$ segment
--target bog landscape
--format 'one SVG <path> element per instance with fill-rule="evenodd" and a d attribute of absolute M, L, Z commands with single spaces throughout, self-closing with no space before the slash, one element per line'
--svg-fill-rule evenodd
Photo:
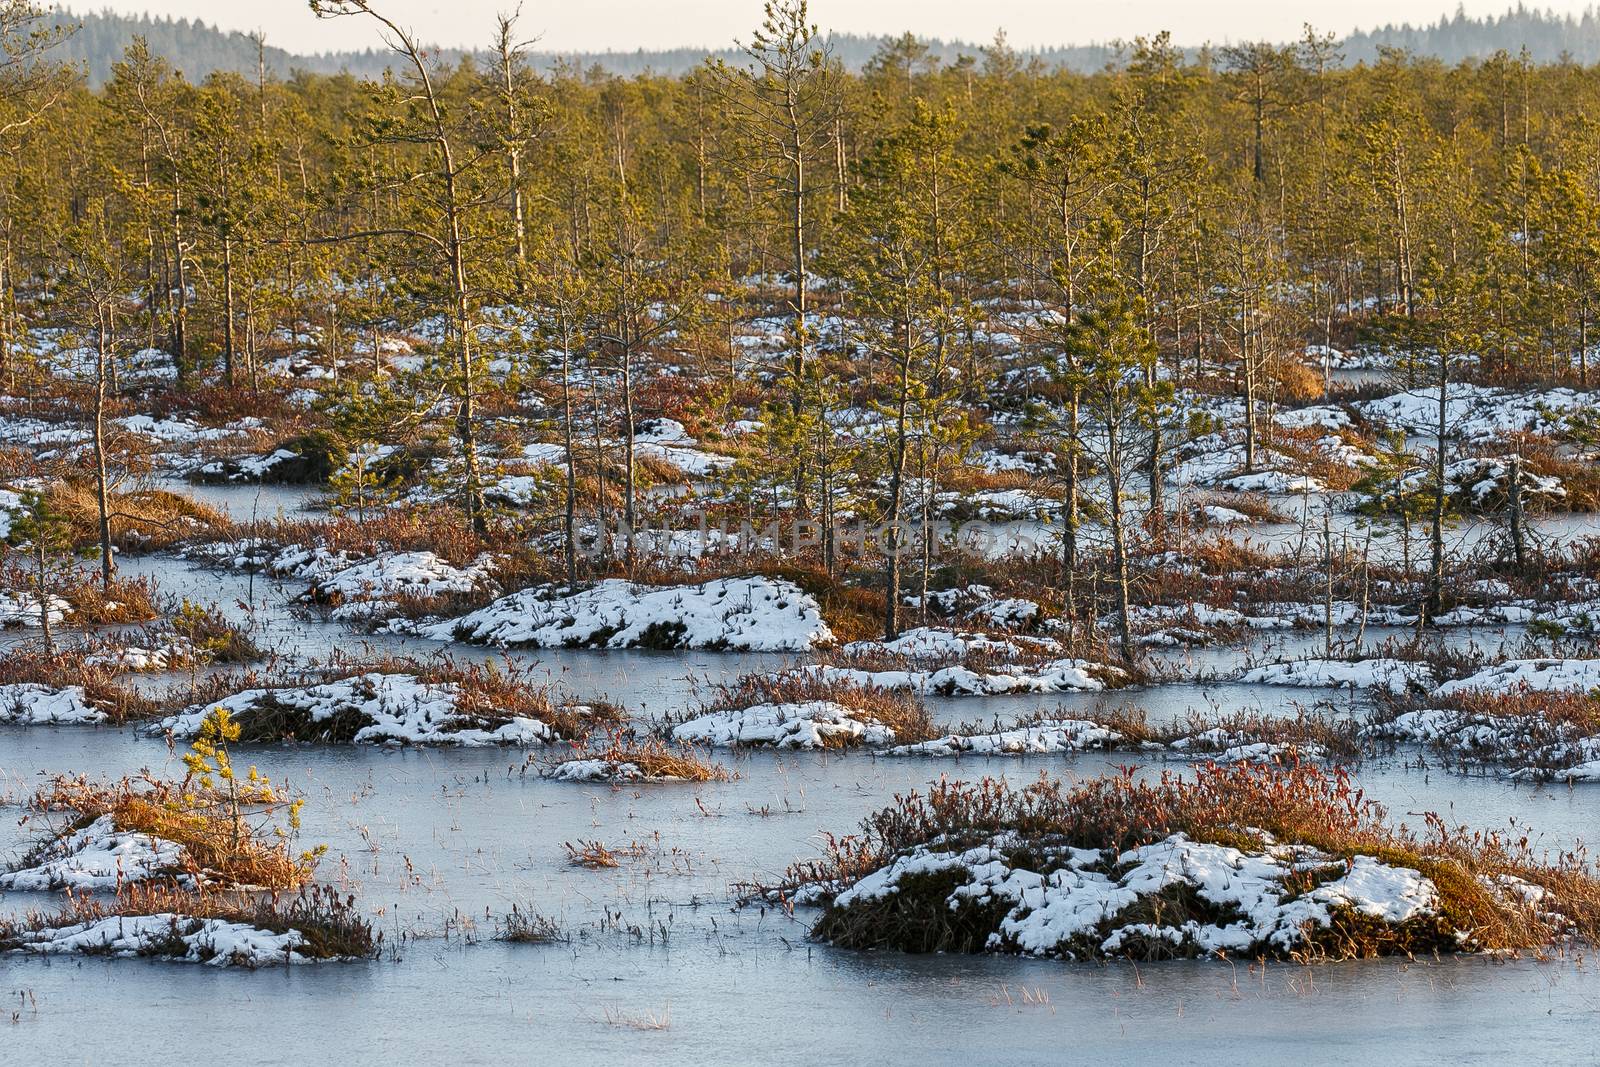
<path fill-rule="evenodd" d="M 1600 875 L 1586 847 L 1600 821 L 1600 69 L 1511 49 L 1454 63 L 1392 48 L 1354 60 L 1334 35 L 1200 48 L 1140 37 L 1085 72 L 995 42 L 950 59 L 910 33 L 846 64 L 800 0 L 772 0 L 732 46 L 683 72 L 630 74 L 536 58 L 534 12 L 483 27 L 483 48 L 444 61 L 380 0 L 311 0 L 315 17 L 363 25 L 388 62 L 379 77 L 272 70 L 193 72 L 134 37 L 101 80 L 60 58 L 74 27 L 22 0 L 0 2 L 0 997 L 0 1061 L 165 1062 L 198 1046 L 240 1062 L 1063 1062 L 1580 1061 L 1593 1054 Z"/>

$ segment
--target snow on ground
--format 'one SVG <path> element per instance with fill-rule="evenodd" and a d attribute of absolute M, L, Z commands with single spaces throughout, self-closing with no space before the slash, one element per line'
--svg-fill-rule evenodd
<path fill-rule="evenodd" d="M 180 844 L 140 832 L 118 831 L 113 816 L 106 813 L 81 829 L 63 834 L 26 858 L 27 866 L 18 865 L 0 874 L 0 890 L 27 891 L 71 890 L 80 892 L 113 891 L 123 885 L 159 878 L 174 878 L 186 885 L 193 885 L 193 878 L 185 872 L 188 866 L 187 852 Z"/>
<path fill-rule="evenodd" d="M 89 440 L 89 434 L 81 426 L 58 423 L 23 415 L 0 415 L 0 442 L 25 447 L 34 450 L 79 444 Z"/>
<path fill-rule="evenodd" d="M 1239 511 L 1219 505 L 1209 504 L 1197 508 L 1197 515 L 1205 524 L 1223 526 L 1247 524 L 1253 521 L 1251 516 Z"/>
<path fill-rule="evenodd" d="M 1520 690 L 1552 691 L 1557 690 L 1591 691 L 1600 688 L 1600 659 L 1518 659 L 1487 667 L 1470 676 L 1445 683 L 1432 691 L 1434 696 L 1445 697 L 1466 692 L 1479 691 L 1511 693 Z"/>
<path fill-rule="evenodd" d="M 1236 680 L 1239 684 L 1342 688 L 1382 688 L 1398 694 L 1417 689 L 1426 689 L 1435 681 L 1432 669 L 1424 663 L 1382 657 L 1355 661 L 1328 659 L 1310 659 L 1271 664 L 1246 670 Z"/>
<path fill-rule="evenodd" d="M 189 445 L 223 440 L 237 436 L 245 431 L 241 427 L 204 427 L 190 420 L 175 418 L 158 419 L 146 414 L 136 414 L 113 420 L 126 431 L 154 439 L 165 444 L 182 444 Z"/>
<path fill-rule="evenodd" d="M 41 627 L 41 601 L 36 595 L 24 592 L 0 592 L 0 629 L 20 627 Z M 72 608 L 68 601 L 51 594 L 48 599 L 50 622 L 55 625 L 63 621 Z"/>
<path fill-rule="evenodd" d="M 1243 473 L 1216 482 L 1217 487 L 1239 492 L 1275 494 L 1321 493 L 1325 488 L 1324 484 L 1310 475 L 1294 474 L 1272 469 Z"/>
<path fill-rule="evenodd" d="M 788 581 L 760 577 L 716 579 L 699 585 L 652 587 L 613 578 L 573 592 L 552 584 L 514 593 L 463 617 L 423 628 L 424 637 L 491 644 L 553 647 L 678 648 L 750 651 L 803 651 L 833 643 L 833 638 L 815 599 Z"/>
<path fill-rule="evenodd" d="M 13 490 L 0 487 L 0 542 L 9 537 L 14 524 L 23 517 L 27 509 L 23 495 Z"/>
<path fill-rule="evenodd" d="M 159 644 L 135 645 L 107 645 L 87 655 L 84 660 L 86 665 L 106 667 L 119 672 L 157 672 L 173 669 L 205 657 L 198 656 L 192 643 L 186 638 L 172 634 Z"/>
<path fill-rule="evenodd" d="M 1482 506 L 1495 497 L 1508 497 L 1511 490 L 1511 464 L 1508 458 L 1471 457 L 1446 464 L 1445 470 L 1445 492 L 1448 497 L 1467 498 L 1472 506 Z M 1538 475 L 1524 469 L 1520 475 L 1521 491 L 1527 500 L 1557 505 L 1566 497 L 1567 491 L 1558 478 Z M 1400 479 L 1394 488 L 1400 499 L 1429 490 L 1433 486 L 1434 474 L 1430 471 L 1418 471 Z"/>
<path fill-rule="evenodd" d="M 940 627 L 919 627 L 904 631 L 893 641 L 885 642 L 876 640 L 852 642 L 843 648 L 845 655 L 887 655 L 917 660 L 952 661 L 974 656 L 1024 657 L 1059 652 L 1062 646 L 1052 638 L 1023 636 L 996 636 L 979 632 L 963 632 Z"/>
<path fill-rule="evenodd" d="M 279 448 L 269 453 L 243 456 L 208 462 L 192 469 L 187 475 L 193 480 L 205 483 L 249 483 L 310 481 L 306 458 L 301 453 L 289 449 Z"/>
<path fill-rule="evenodd" d="M 367 618 L 380 614 L 404 597 L 430 598 L 450 594 L 467 594 L 488 586 L 492 559 L 481 557 L 465 568 L 457 567 L 429 550 L 408 552 L 386 552 L 335 571 L 314 581 L 308 595 L 313 601 L 335 605 L 331 613 L 333 618 L 344 620 Z"/>
<path fill-rule="evenodd" d="M 1306 761 L 1320 761 L 1329 759 L 1329 753 L 1321 744 L 1307 742 L 1250 740 L 1248 736 L 1240 735 L 1216 727 L 1188 737 L 1176 739 L 1167 746 L 1174 753 L 1221 764 L 1273 762 L 1293 757 Z"/>
<path fill-rule="evenodd" d="M 259 569 L 275 577 L 305 581 L 310 587 L 302 599 L 332 606 L 331 617 L 345 621 L 380 619 L 406 597 L 429 598 L 451 594 L 466 594 L 492 587 L 493 559 L 485 554 L 462 568 L 430 551 L 384 551 L 365 557 L 319 545 L 291 545 L 281 547 L 261 539 L 246 538 L 191 546 L 180 554 L 187 558 L 217 566 L 243 570 Z"/>
<path fill-rule="evenodd" d="M 967 755 L 1009 755 L 1065 753 L 1114 747 L 1124 739 L 1121 734 L 1097 723 L 1083 720 L 1058 720 L 981 734 L 953 734 L 919 743 L 885 749 L 884 755 L 941 757 Z"/>
<path fill-rule="evenodd" d="M 1540 781 L 1600 781 L 1600 735 L 1585 735 L 1576 725 L 1553 722 L 1527 715 L 1496 715 L 1447 709 L 1426 709 L 1401 713 L 1391 721 L 1375 723 L 1364 731 L 1367 737 L 1428 745 L 1465 764 L 1504 766 L 1512 779 Z"/>
<path fill-rule="evenodd" d="M 995 450 L 988 450 L 974 457 L 974 464 L 989 473 L 1009 473 L 1042 474 L 1055 470 L 1055 457 L 1048 452 L 1022 451 L 1011 453 Z"/>
<path fill-rule="evenodd" d="M 1194 841 L 1178 834 L 1113 857 L 1099 850 L 1053 849 L 1039 871 L 1011 866 L 1006 853 L 1019 842 L 1003 837 L 961 852 L 937 851 L 925 845 L 910 849 L 838 895 L 835 908 L 875 907 L 909 887 L 927 884 L 916 876 L 945 872 L 956 881 L 946 903 L 954 911 L 970 905 L 1008 904 L 987 940 L 989 950 L 1071 958 L 1145 955 L 1144 945 L 1156 940 L 1179 955 L 1284 956 L 1305 945 L 1307 927 L 1330 927 L 1336 912 L 1349 911 L 1391 926 L 1437 914 L 1440 896 L 1433 882 L 1414 869 L 1389 865 L 1363 854 L 1349 862 L 1302 846 L 1264 845 L 1259 853 Z M 1171 908 L 1182 923 L 1161 923 L 1161 908 L 1148 909 L 1158 920 L 1113 925 L 1117 917 L 1142 900 L 1190 893 L 1219 914 L 1212 922 L 1185 915 L 1195 909 Z M 1285 882 L 1295 872 L 1321 868 L 1344 871 L 1304 893 L 1295 893 Z"/>
<path fill-rule="evenodd" d="M 893 730 L 855 710 L 830 701 L 810 701 L 799 703 L 760 704 L 747 708 L 709 712 L 672 727 L 671 736 L 674 741 L 721 747 L 760 746 L 813 749 L 861 745 L 874 747 L 893 744 L 896 738 Z"/>
<path fill-rule="evenodd" d="M 620 782 L 643 781 L 648 778 L 642 769 L 634 762 L 597 759 L 573 759 L 554 764 L 541 771 L 541 777 L 556 781 L 593 782 Z M 649 780 L 676 780 L 663 777 Z"/>
<path fill-rule="evenodd" d="M 1279 410 L 1273 413 L 1273 422 L 1280 428 L 1291 430 L 1323 429 L 1330 430 L 1337 430 L 1351 427 L 1353 421 L 1350 415 L 1344 408 L 1331 405 L 1316 405 L 1300 408 Z"/>
<path fill-rule="evenodd" d="M 1277 614 L 1248 615 L 1233 608 L 1215 607 L 1199 601 L 1175 605 L 1132 605 L 1129 611 L 1129 622 L 1137 628 L 1159 625 L 1175 624 L 1188 627 L 1267 630 L 1292 628 L 1297 620 Z M 1104 620 L 1102 627 L 1109 628 L 1115 625 L 1116 619 Z"/>
<path fill-rule="evenodd" d="M 639 456 L 662 460 L 695 477 L 706 477 L 733 466 L 732 458 L 709 454 L 697 447 L 697 441 L 689 435 L 682 424 L 670 418 L 656 418 L 641 421 L 635 429 L 635 453 Z"/>
<path fill-rule="evenodd" d="M 90 703 L 82 687 L 72 686 L 60 689 L 32 683 L 0 684 L 0 723 L 24 725 L 94 724 L 106 721 L 107 714 Z"/>
<path fill-rule="evenodd" d="M 1549 433 L 1558 429 L 1562 416 L 1595 404 L 1595 395 L 1564 388 L 1535 392 L 1524 392 L 1460 383 L 1447 386 L 1445 423 L 1449 433 L 1466 441 L 1501 439 L 1515 432 Z M 1438 387 L 1424 387 L 1353 405 L 1369 422 L 1430 437 L 1438 429 Z"/>
<path fill-rule="evenodd" d="M 1294 458 L 1262 447 L 1256 451 L 1256 471 L 1245 473 L 1245 449 L 1243 444 L 1228 444 L 1217 434 L 1193 441 L 1188 448 L 1190 455 L 1173 466 L 1168 475 L 1168 481 L 1177 486 L 1197 486 L 1223 488 L 1241 492 L 1255 492 L 1273 494 L 1319 492 L 1323 489 L 1322 483 L 1308 475 L 1292 473 L 1278 468 L 1298 464 Z"/>
<path fill-rule="evenodd" d="M 1119 684 L 1127 677 L 1119 668 L 1084 660 L 1068 658 L 1044 662 L 1036 665 L 998 665 L 975 670 L 959 665 L 933 669 L 872 670 L 834 665 L 811 665 L 797 668 L 826 680 L 890 690 L 953 696 L 982 696 L 1012 693 L 1048 693 L 1105 690 L 1109 682 Z"/>
<path fill-rule="evenodd" d="M 1061 505 L 1048 497 L 1022 489 L 991 490 L 941 493 L 936 499 L 933 509 L 934 514 L 947 517 L 957 515 L 966 518 L 995 522 L 1023 519 L 1046 519 L 1061 512 Z"/>
<path fill-rule="evenodd" d="M 144 956 L 223 967 L 234 966 L 254 967 L 313 962 L 313 958 L 296 951 L 307 944 L 307 937 L 297 929 L 278 933 L 223 919 L 204 919 L 167 913 L 148 915 L 110 916 L 86 922 L 36 930 L 20 930 L 0 943 L 0 949 L 43 955 L 80 954 L 128 958 Z"/>
<path fill-rule="evenodd" d="M 318 724 L 348 724 L 353 720 L 365 723 L 354 732 L 353 743 L 388 743 L 467 746 L 540 744 L 558 739 L 552 727 L 540 720 L 516 715 L 490 730 L 477 725 L 479 717 L 459 709 L 460 686 L 453 682 L 426 683 L 409 674 L 372 673 L 307 687 L 246 690 L 219 701 L 191 707 L 149 729 L 150 733 L 170 732 L 180 740 L 195 737 L 210 711 L 221 706 L 248 732 L 255 717 L 288 714 L 292 720 L 284 728 L 293 733 L 296 720 L 307 722 L 313 732 Z"/>

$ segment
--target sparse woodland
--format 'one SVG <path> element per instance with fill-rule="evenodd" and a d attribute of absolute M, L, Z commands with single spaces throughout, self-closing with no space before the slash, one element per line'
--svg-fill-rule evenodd
<path fill-rule="evenodd" d="M 940 496 L 1024 485 L 1043 502 L 1058 539 L 1031 579 L 1080 618 L 1129 608 L 1129 558 L 1169 546 L 1171 520 L 1186 514 L 1171 475 L 1206 433 L 1242 447 L 1236 474 L 1273 470 L 1300 442 L 1275 417 L 1329 396 L 1338 357 L 1373 352 L 1399 386 L 1432 391 L 1434 434 L 1452 437 L 1451 387 L 1588 387 L 1600 259 L 1600 78 L 1590 69 L 1505 55 L 1453 67 L 1388 52 L 1376 64 L 1344 64 L 1338 41 L 1311 29 L 1293 45 L 1241 44 L 1186 58 L 1163 37 L 1135 41 L 1103 72 L 1086 76 L 1023 62 L 1000 38 L 978 55 L 938 64 L 912 35 L 889 40 L 860 74 L 834 63 L 801 2 L 770 3 L 737 64 L 713 59 L 684 78 L 531 69 L 529 30 L 512 17 L 483 29 L 493 60 L 440 68 L 378 1 L 317 0 L 319 17 L 363 19 L 396 56 L 389 77 L 214 75 L 194 85 L 137 42 L 98 91 L 52 60 L 53 32 L 25 0 L 6 0 L 0 18 L 7 62 L 0 72 L 0 382 L 18 410 L 89 417 L 88 480 L 104 582 L 126 513 L 115 492 L 152 468 L 117 418 L 136 413 L 251 422 L 254 440 L 293 452 L 360 517 L 421 499 L 406 492 L 426 475 L 464 537 L 504 541 L 532 531 L 560 536 L 548 558 L 568 581 L 643 572 L 643 526 L 684 524 L 651 489 L 680 476 L 640 432 L 666 419 L 689 428 L 712 455 L 722 489 L 696 498 L 697 515 L 821 531 L 787 561 L 881 598 L 878 626 L 893 638 L 908 594 L 927 598 Z M 1391 427 L 1367 426 L 1365 476 L 1411 481 L 1422 611 L 1441 613 L 1449 563 L 1443 537 L 1453 449 L 1382 451 Z M 506 463 L 535 444 L 554 457 L 506 503 Z M 1593 418 L 1567 418 L 1549 434 L 1562 447 L 1594 437 Z M 596 558 L 575 543 L 593 528 L 619 529 Z M 991 457 L 1022 449 L 1038 461 L 1000 476 Z M 839 544 L 847 520 L 882 531 L 871 544 Z M 1568 504 L 1594 493 L 1569 469 Z M 1572 463 L 1542 444 L 1545 467 Z"/>
<path fill-rule="evenodd" d="M 910 34 L 888 39 L 860 71 L 836 60 L 801 0 L 771 0 L 736 49 L 671 78 L 537 65 L 531 18 L 499 17 L 474 57 L 441 63 L 380 0 L 311 0 L 317 18 L 357 20 L 391 59 L 382 80 L 269 71 L 194 81 L 138 39 L 98 86 L 57 58 L 69 34 L 27 0 L 0 0 L 0 730 L 47 785 L 25 804 L 28 842 L 0 867 L 0 892 L 68 893 L 61 910 L 0 915 L 0 954 L 139 956 L 248 967 L 412 953 L 419 937 L 472 940 L 498 907 L 502 941 L 569 945 L 573 975 L 593 943 L 666 944 L 672 923 L 708 935 L 675 952 L 794 946 L 780 930 L 815 905 L 806 933 L 830 945 L 1135 960 L 1190 956 L 1296 961 L 1476 951 L 1581 956 L 1600 931 L 1600 887 L 1582 841 L 1586 812 L 1537 793 L 1553 835 L 1528 832 L 1513 783 L 1600 782 L 1600 413 L 1600 69 L 1509 54 L 1451 66 L 1395 52 L 1352 63 L 1332 36 L 1184 51 L 1164 36 L 1133 41 L 1096 74 L 1049 67 L 996 42 L 951 62 Z M 1508 782 L 1461 827 L 1411 805 L 1443 770 Z M 881 810 L 770 885 L 729 880 L 784 869 L 750 847 L 846 826 L 872 796 Z M 323 803 L 308 815 L 335 843 L 300 850 L 302 797 L 230 751 L 273 746 Z M 1090 768 L 1078 786 L 990 774 L 1016 756 Z M 508 817 L 589 835 L 513 846 Z M 565 885 L 576 927 L 517 894 Z M 900 769 L 963 758 L 982 764 L 968 783 Z M 125 777 L 79 778 L 56 764 L 85 756 Z M 725 816 L 798 816 L 766 837 Z M 579 880 L 627 865 L 609 897 Z M 436 750 L 373 770 L 399 746 Z M 1404 798 L 1393 820 L 1366 787 Z"/>

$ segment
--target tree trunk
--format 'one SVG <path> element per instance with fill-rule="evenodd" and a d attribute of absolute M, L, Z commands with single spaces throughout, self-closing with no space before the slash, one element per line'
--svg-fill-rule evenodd
<path fill-rule="evenodd" d="M 112 548 L 111 513 L 109 501 L 108 473 L 104 429 L 104 413 L 106 398 L 107 363 L 110 357 L 109 344 L 110 311 L 103 303 L 98 310 L 95 390 L 92 443 L 95 461 L 97 510 L 101 581 L 103 590 L 110 592 L 115 570 Z"/>

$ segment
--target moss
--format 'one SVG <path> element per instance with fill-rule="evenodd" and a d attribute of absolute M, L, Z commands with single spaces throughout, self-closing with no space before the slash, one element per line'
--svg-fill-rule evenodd
<path fill-rule="evenodd" d="M 968 872 L 963 866 L 945 870 L 907 874 L 899 879 L 896 890 L 876 899 L 860 900 L 846 907 L 830 905 L 813 931 L 814 937 L 846 948 L 888 948 L 911 953 L 947 952 L 974 953 L 987 948 L 991 934 L 1012 906 L 1010 901 L 990 896 L 985 898 L 960 897 L 953 907 L 949 900 L 956 889 L 968 883 Z"/>
<path fill-rule="evenodd" d="M 658 621 L 650 624 L 644 629 L 633 644 L 639 648 L 665 651 L 683 648 L 687 627 L 682 621 Z"/>

